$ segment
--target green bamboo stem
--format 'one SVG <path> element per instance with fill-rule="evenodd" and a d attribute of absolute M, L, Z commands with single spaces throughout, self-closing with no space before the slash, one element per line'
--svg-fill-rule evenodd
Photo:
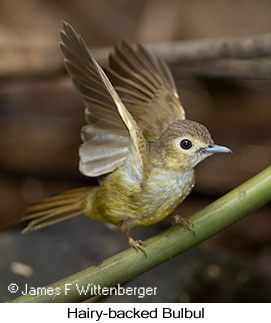
<path fill-rule="evenodd" d="M 11 302 L 80 302 L 92 297 L 91 291 L 86 295 L 79 295 L 76 285 L 80 288 L 89 284 L 98 285 L 102 288 L 124 283 L 144 272 L 166 261 L 230 226 L 246 215 L 256 210 L 271 200 L 271 166 L 270 166 L 246 182 L 193 215 L 189 218 L 193 221 L 196 235 L 194 236 L 192 232 L 187 231 L 180 225 L 173 226 L 158 235 L 152 237 L 145 241 L 147 256 L 146 258 L 142 252 L 137 252 L 131 248 L 125 250 L 95 265 L 45 287 L 59 288 L 61 292 L 60 295 L 26 295 L 16 298 Z M 71 284 L 69 292 L 65 295 L 65 284 Z"/>

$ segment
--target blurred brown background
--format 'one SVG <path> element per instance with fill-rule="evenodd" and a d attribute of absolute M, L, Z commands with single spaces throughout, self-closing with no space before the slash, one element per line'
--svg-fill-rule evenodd
<path fill-rule="evenodd" d="M 64 1 L 26 0 L 22 2 L 13 0 L 1 0 L 0 5 L 0 227 L 0 300 L 4 301 L 16 296 L 8 293 L 7 287 L 12 281 L 21 286 L 26 282 L 32 286 L 42 286 L 87 267 L 127 247 L 127 242 L 122 233 L 110 231 L 101 223 L 97 223 L 82 216 L 26 236 L 19 235 L 23 225 L 16 225 L 24 208 L 40 199 L 64 189 L 95 183 L 95 179 L 84 178 L 78 171 L 78 148 L 80 144 L 80 128 L 84 123 L 83 102 L 73 87 L 70 79 L 63 69 L 62 57 L 57 47 L 62 19 L 69 22 L 80 32 L 90 47 L 112 46 L 122 40 L 133 42 L 156 43 L 213 37 L 238 36 L 271 32 L 271 2 L 267 0 L 228 1 L 142 0 L 90 0 Z M 172 68 L 182 102 L 186 110 L 188 118 L 206 124 L 216 142 L 232 148 L 234 155 L 214 156 L 197 167 L 197 183 L 194 191 L 178 210 L 178 214 L 189 215 L 243 182 L 269 165 L 271 158 L 271 82 L 256 77 L 196 76 L 188 73 L 182 74 L 176 63 Z M 248 216 L 239 223 L 173 260 L 141 276 L 129 284 L 141 286 L 158 286 L 158 295 L 141 301 L 242 302 L 271 302 L 271 222 L 269 205 Z M 144 239 L 160 231 L 169 224 L 165 221 L 152 227 L 135 229 L 135 237 Z M 105 301 L 140 301 L 135 298 L 113 297 Z M 18 263 L 26 264 L 30 267 L 16 270 Z"/>

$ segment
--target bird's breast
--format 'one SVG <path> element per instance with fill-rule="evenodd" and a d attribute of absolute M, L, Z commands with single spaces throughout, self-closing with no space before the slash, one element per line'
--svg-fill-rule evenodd
<path fill-rule="evenodd" d="M 195 178 L 194 171 L 185 172 L 169 171 L 161 169 L 154 169 L 146 182 L 142 186 L 141 198 L 142 208 L 141 218 L 136 221 L 133 221 L 133 224 L 142 226 L 156 223 L 162 220 L 174 211 L 177 206 L 182 202 L 191 191 L 195 182 Z"/>
<path fill-rule="evenodd" d="M 149 171 L 140 183 L 128 181 L 123 172 L 115 172 L 102 180 L 99 191 L 95 199 L 90 212 L 86 212 L 91 218 L 101 220 L 115 224 L 126 222 L 128 227 L 139 226 L 145 226 L 159 222 L 173 212 L 176 207 L 180 204 L 193 188 L 195 180 L 194 171 L 186 172 L 167 171 L 160 168 L 156 168 Z"/>

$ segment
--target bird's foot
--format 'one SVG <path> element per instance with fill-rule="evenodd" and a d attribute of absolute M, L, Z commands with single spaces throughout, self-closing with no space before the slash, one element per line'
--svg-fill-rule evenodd
<path fill-rule="evenodd" d="M 131 237 L 128 237 L 128 241 L 131 247 L 132 247 L 138 252 L 139 249 L 145 256 L 146 258 L 147 254 L 143 247 L 145 246 L 142 240 L 135 240 Z"/>
<path fill-rule="evenodd" d="M 173 215 L 172 218 L 172 223 L 173 225 L 177 224 L 181 224 L 185 229 L 185 230 L 189 230 L 189 231 L 193 232 L 194 236 L 195 234 L 194 227 L 194 223 L 188 219 L 183 217 L 179 215 Z"/>
<path fill-rule="evenodd" d="M 139 249 L 145 256 L 146 258 L 147 256 L 147 254 L 143 247 L 144 247 L 144 245 L 143 241 L 139 240 L 135 240 L 131 237 L 128 229 L 126 228 L 122 228 L 120 227 L 124 232 L 126 235 L 128 239 L 128 241 L 131 247 L 132 247 L 138 252 Z"/>

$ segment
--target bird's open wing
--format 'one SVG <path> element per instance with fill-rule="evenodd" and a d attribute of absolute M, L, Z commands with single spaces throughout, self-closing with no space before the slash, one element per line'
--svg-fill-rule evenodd
<path fill-rule="evenodd" d="M 140 166 L 142 162 L 142 151 L 145 140 L 140 129 L 131 115 L 124 106 L 119 96 L 103 71 L 91 54 L 82 38 L 75 31 L 69 24 L 63 22 L 63 29 L 60 33 L 61 40 L 60 47 L 65 57 L 65 65 L 72 78 L 75 85 L 83 97 L 86 105 L 85 115 L 88 124 L 82 128 L 82 137 L 83 143 L 80 147 L 80 169 L 83 174 L 87 176 L 98 176 L 112 171 L 124 163 L 128 153 L 128 145 Z"/>
<path fill-rule="evenodd" d="M 167 65 L 163 60 L 157 59 L 148 52 L 143 46 L 139 45 L 134 48 L 123 41 L 119 46 L 115 47 L 115 53 L 110 55 L 110 67 L 106 71 L 110 80 L 120 96 L 121 100 L 132 115 L 141 129 L 146 139 L 151 140 L 158 139 L 168 126 L 171 123 L 179 119 L 185 119 L 185 113 L 180 101 L 172 75 Z"/>

